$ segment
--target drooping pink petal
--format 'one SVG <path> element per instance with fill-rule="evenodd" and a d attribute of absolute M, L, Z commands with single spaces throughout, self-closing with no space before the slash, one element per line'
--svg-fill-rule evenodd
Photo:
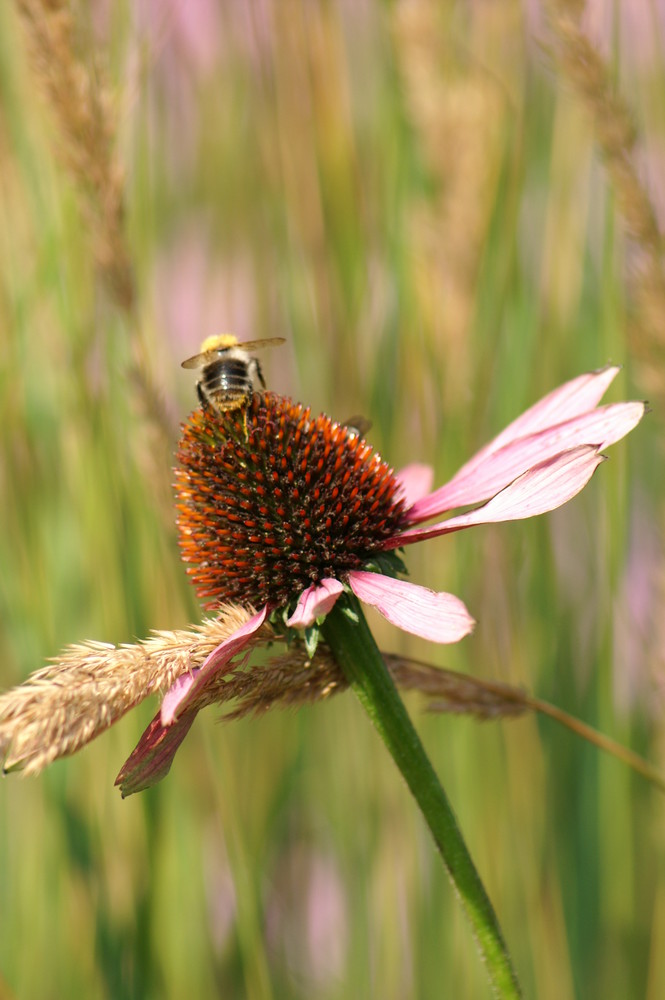
<path fill-rule="evenodd" d="M 377 608 L 391 623 L 404 630 L 429 640 L 441 643 L 451 643 L 459 641 L 471 631 L 475 623 L 461 600 L 452 594 L 438 592 L 404 581 L 367 571 L 351 571 L 348 578 L 352 591 L 360 600 Z"/>
<path fill-rule="evenodd" d="M 188 732 L 199 710 L 205 703 L 204 697 L 206 687 L 221 669 L 244 648 L 253 634 L 262 626 L 267 614 L 267 606 L 262 611 L 253 616 L 229 638 L 215 648 L 200 667 L 180 676 L 169 690 L 163 700 L 160 710 L 144 732 L 138 744 L 123 766 L 115 782 L 120 787 L 123 797 L 145 789 L 161 780 L 169 771 L 175 754 Z"/>
<path fill-rule="evenodd" d="M 385 549 L 391 549 L 476 525 L 527 518 L 551 511 L 572 499 L 588 482 L 595 469 L 605 459 L 594 446 L 581 446 L 535 465 L 481 507 L 431 526 L 404 531 L 386 542 Z"/>
<path fill-rule="evenodd" d="M 579 445 L 591 445 L 601 448 L 611 445 L 631 431 L 644 415 L 645 405 L 641 402 L 628 402 L 604 406 L 548 428 L 537 433 L 515 439 L 501 448 L 488 454 L 479 464 L 474 457 L 472 467 L 468 464 L 447 484 L 416 503 L 406 514 L 407 523 L 416 524 L 454 508 L 480 502 L 503 488 L 533 465 Z"/>
<path fill-rule="evenodd" d="M 294 613 L 286 620 L 286 624 L 291 627 L 304 628 L 311 626 L 315 621 L 317 617 L 328 614 L 345 588 L 337 579 L 323 579 L 319 585 L 313 585 L 305 589 L 301 595 Z"/>
<path fill-rule="evenodd" d="M 395 478 L 400 482 L 406 507 L 412 507 L 416 502 L 429 494 L 432 488 L 434 471 L 431 466 L 419 463 L 412 463 L 396 473 Z"/>
<path fill-rule="evenodd" d="M 171 721 L 176 720 L 196 701 L 200 698 L 206 687 L 229 662 L 236 655 L 246 646 L 248 642 L 264 623 L 268 610 L 266 606 L 253 616 L 231 636 L 214 649 L 198 670 L 178 679 L 163 699 L 167 706 L 166 714 Z"/>
<path fill-rule="evenodd" d="M 159 711 L 144 732 L 139 742 L 123 766 L 116 779 L 115 785 L 120 787 L 122 797 L 144 790 L 164 778 L 170 769 L 174 756 L 189 730 L 197 714 L 196 709 L 183 714 L 173 725 L 163 726 Z"/>

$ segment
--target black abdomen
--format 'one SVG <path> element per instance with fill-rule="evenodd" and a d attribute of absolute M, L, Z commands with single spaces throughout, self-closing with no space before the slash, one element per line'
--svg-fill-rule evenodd
<path fill-rule="evenodd" d="M 243 360 L 235 359 L 221 359 L 207 365 L 203 372 L 202 382 L 205 393 L 219 403 L 230 402 L 245 397 L 252 389 L 247 363 Z"/>

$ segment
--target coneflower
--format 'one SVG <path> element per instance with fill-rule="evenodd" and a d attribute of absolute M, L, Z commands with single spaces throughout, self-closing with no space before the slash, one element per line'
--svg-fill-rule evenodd
<path fill-rule="evenodd" d="M 186 716 L 188 729 L 198 709 L 211 702 L 210 687 L 269 617 L 277 627 L 300 630 L 313 651 L 322 627 L 327 641 L 335 645 L 325 618 L 342 596 L 348 614 L 353 596 L 373 606 L 396 626 L 437 643 L 457 642 L 472 630 L 474 622 L 462 601 L 452 594 L 433 591 L 400 578 L 405 570 L 396 548 L 479 524 L 525 518 L 553 510 L 581 491 L 603 458 L 601 450 L 625 436 L 643 418 L 643 402 L 597 405 L 619 370 L 612 366 L 569 381 L 534 405 L 470 460 L 447 484 L 431 493 L 432 472 L 426 465 L 412 465 L 397 475 L 355 431 L 276 394 L 255 395 L 246 408 L 223 414 L 212 408 L 195 410 L 184 426 L 177 457 L 176 484 L 180 545 L 192 580 L 208 609 L 231 601 L 259 609 L 242 629 L 212 652 L 203 666 L 181 675 L 166 696 L 161 709 L 129 760 L 133 787 L 144 787 L 142 760 L 148 769 L 158 745 L 161 777 L 185 734 L 178 721 Z M 483 505 L 435 524 L 421 525 L 456 508 L 479 504 Z M 127 779 L 127 766 L 118 780 Z"/>
<path fill-rule="evenodd" d="M 483 523 L 519 519 L 550 511 L 569 500 L 585 485 L 602 459 L 601 450 L 627 434 L 643 417 L 645 406 L 639 402 L 598 405 L 618 369 L 608 368 L 567 382 L 527 411 L 465 465 L 449 483 L 431 493 L 431 469 L 415 464 L 397 475 L 355 431 L 274 394 L 256 395 L 239 410 L 220 412 L 210 405 L 193 412 L 183 429 L 176 473 L 178 524 L 183 557 L 200 597 L 225 620 L 220 642 L 201 661 L 202 637 L 154 637 L 156 663 L 146 648 L 124 651 L 79 648 L 57 669 L 39 674 L 0 700 L 0 754 L 11 764 L 37 770 L 56 756 L 73 751 L 142 698 L 140 681 L 129 692 L 112 668 L 115 658 L 136 660 L 144 671 L 146 692 L 170 683 L 159 710 L 116 779 L 124 795 L 147 787 L 164 777 L 200 709 L 249 690 L 229 678 L 238 668 L 233 659 L 281 633 L 288 639 L 302 634 L 307 654 L 314 652 L 321 632 L 327 666 L 314 684 L 316 696 L 340 686 L 338 668 L 367 711 L 405 779 L 429 827 L 471 925 L 496 995 L 517 998 L 519 987 L 496 917 L 471 859 L 450 806 L 365 621 L 358 599 L 376 607 L 389 621 L 408 631 L 437 642 L 458 642 L 475 624 L 463 603 L 454 595 L 432 591 L 400 578 L 406 569 L 394 551 L 408 544 Z M 271 682 L 276 697 L 285 698 L 284 674 L 280 667 Z M 249 706 L 266 707 L 260 683 L 249 695 Z M 474 509 L 427 526 L 423 524 L 462 506 Z M 83 684 L 69 683 L 58 701 L 58 685 L 65 677 Z M 234 628 L 228 608 L 242 606 Z M 45 688 L 54 711 L 45 710 Z M 88 669 L 100 656 L 101 669 Z M 50 743 L 41 747 L 42 730 Z"/>
<path fill-rule="evenodd" d="M 275 608 L 287 605 L 294 595 L 328 578 L 338 578 L 364 565 L 400 528 L 404 507 L 401 486 L 390 468 L 358 434 L 324 416 L 312 417 L 310 409 L 269 393 L 254 397 L 246 409 L 220 413 L 212 408 L 196 410 L 185 424 L 177 455 L 176 486 L 181 551 L 197 592 L 208 608 L 225 601 Z"/>

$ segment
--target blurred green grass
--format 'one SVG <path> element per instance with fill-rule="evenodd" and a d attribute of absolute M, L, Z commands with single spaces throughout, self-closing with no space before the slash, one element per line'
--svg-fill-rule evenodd
<path fill-rule="evenodd" d="M 613 398 L 645 395 L 628 340 L 631 266 L 588 121 L 539 43 L 547 29 L 517 4 L 466 5 L 292 2 L 226 6 L 200 0 L 195 4 L 98 4 L 78 14 L 84 58 L 106 61 L 120 119 L 118 155 L 126 170 L 127 232 L 139 288 L 136 314 L 118 311 L 98 278 L 74 183 L 59 163 L 57 129 L 36 89 L 22 25 L 12 5 L 0 8 L 0 541 L 0 684 L 16 684 L 67 643 L 91 637 L 116 643 L 197 620 L 199 613 L 179 559 L 170 504 L 169 451 L 195 398 L 190 375 L 178 367 L 206 335 L 231 327 L 240 337 L 287 336 L 288 347 L 265 358 L 269 385 L 341 418 L 363 412 L 375 422 L 370 438 L 393 465 L 431 460 L 441 482 L 507 421 L 567 377 L 611 361 L 626 365 Z M 483 972 L 426 831 L 358 706 L 347 695 L 307 710 L 219 727 L 212 712 L 202 714 L 163 785 L 123 802 L 112 781 L 154 708 L 144 706 L 76 757 L 29 781 L 11 778 L 0 785 L 0 997 L 182 997 L 475 997 L 488 995 Z M 661 997 L 665 988 L 663 802 L 643 781 L 544 719 L 481 726 L 465 719 L 416 716 L 499 916 L 528 997 Z M 407 553 L 412 579 L 460 594 L 480 623 L 473 638 L 441 651 L 375 622 L 379 645 L 472 673 L 522 684 L 662 763 L 662 648 L 656 626 L 661 551 L 635 548 L 640 524 L 658 538 L 662 509 L 662 405 L 654 398 L 652 418 L 613 453 L 583 496 L 553 516 L 433 542 Z M 608 45 L 620 89 L 634 97 L 646 149 L 655 155 L 663 139 L 663 57 L 637 15 Z M 174 423 L 170 441 L 157 440 L 129 371 L 138 351 L 147 363 Z M 616 636 L 621 621 L 632 661 Z"/>

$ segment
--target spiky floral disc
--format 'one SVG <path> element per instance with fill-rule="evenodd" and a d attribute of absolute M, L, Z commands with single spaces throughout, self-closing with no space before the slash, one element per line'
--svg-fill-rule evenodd
<path fill-rule="evenodd" d="M 185 423 L 177 455 L 176 483 L 179 537 L 183 558 L 200 597 L 212 608 L 220 601 L 234 601 L 243 604 L 283 606 L 313 583 L 329 578 L 343 579 L 346 572 L 362 567 L 399 528 L 403 509 L 398 483 L 391 469 L 356 433 L 324 415 L 312 418 L 310 409 L 278 395 L 254 395 L 245 408 L 222 414 L 210 408 L 195 410 Z"/>

